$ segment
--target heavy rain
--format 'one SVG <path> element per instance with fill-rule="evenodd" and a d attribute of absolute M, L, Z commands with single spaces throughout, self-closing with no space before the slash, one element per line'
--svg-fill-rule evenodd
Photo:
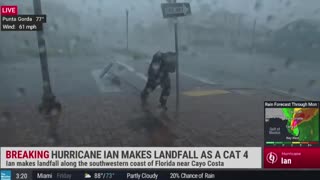
<path fill-rule="evenodd" d="M 163 17 L 161 3 L 167 3 L 171 0 L 41 0 L 42 12 L 47 18 L 42 35 L 32 31 L 0 31 L 0 146 L 43 146 L 47 145 L 70 146 L 259 146 L 263 144 L 264 111 L 263 107 L 264 101 L 303 101 L 320 99 L 320 60 L 320 0 L 303 1 L 299 0 L 178 0 L 176 1 L 190 3 L 191 14 L 176 19 Z M 142 109 L 140 96 L 148 79 L 148 69 L 152 59 L 157 52 L 175 52 L 178 48 L 179 71 L 170 74 L 170 85 L 165 117 L 157 113 L 162 86 L 156 88 L 147 101 L 151 110 L 147 112 Z M 34 5 L 32 1 L 10 0 L 1 0 L 0 5 L 18 5 L 19 14 L 34 14 Z M 45 44 L 38 44 L 39 38 L 45 40 Z M 45 66 L 42 62 L 47 62 L 47 71 Z M 41 54 L 47 54 L 44 59 Z"/>

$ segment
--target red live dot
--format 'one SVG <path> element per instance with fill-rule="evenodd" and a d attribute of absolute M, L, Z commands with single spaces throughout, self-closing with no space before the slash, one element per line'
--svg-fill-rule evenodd
<path fill-rule="evenodd" d="M 1 16 L 17 16 L 18 14 L 18 6 L 14 5 L 13 6 L 11 5 L 9 6 L 1 6 Z"/>

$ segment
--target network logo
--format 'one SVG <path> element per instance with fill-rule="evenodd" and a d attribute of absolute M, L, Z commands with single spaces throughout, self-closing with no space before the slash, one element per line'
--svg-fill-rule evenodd
<path fill-rule="evenodd" d="M 3 180 L 11 180 L 11 171 L 9 170 L 1 170 L 0 172 L 1 174 L 0 179 Z"/>
<path fill-rule="evenodd" d="M 269 164 L 275 164 L 277 162 L 278 158 L 277 154 L 273 152 L 270 152 L 266 155 L 266 159 Z"/>

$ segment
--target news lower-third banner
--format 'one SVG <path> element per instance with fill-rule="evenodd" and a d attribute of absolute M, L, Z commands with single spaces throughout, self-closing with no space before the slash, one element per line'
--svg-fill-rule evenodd
<path fill-rule="evenodd" d="M 143 169 L 147 168 L 162 169 L 192 169 L 225 168 L 242 169 L 247 168 L 257 169 L 262 167 L 261 151 L 261 147 L 104 147 L 19 147 L 3 147 L 1 150 L 1 169 L 83 169 Z"/>

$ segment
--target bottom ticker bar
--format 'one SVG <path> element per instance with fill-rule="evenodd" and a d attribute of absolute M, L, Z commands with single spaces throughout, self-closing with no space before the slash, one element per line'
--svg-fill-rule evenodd
<path fill-rule="evenodd" d="M 280 171 L 272 170 L 225 170 L 178 170 L 174 171 L 168 170 L 95 170 L 97 171 L 91 170 L 86 171 L 84 170 L 70 170 L 66 171 L 62 170 L 59 171 L 55 170 L 26 170 L 5 170 L 1 170 L 1 180 L 10 179 L 14 180 L 19 179 L 30 179 L 37 180 L 48 179 L 55 180 L 59 179 L 78 180 L 103 179 L 114 179 L 118 180 L 127 179 L 136 179 L 138 180 L 151 179 L 159 180 L 176 179 L 237 179 L 270 178 L 277 179 L 281 178 L 290 179 L 302 179 L 309 178 L 320 177 L 320 170 L 308 171 L 307 170 L 301 171 L 294 171 L 284 170 Z"/>

